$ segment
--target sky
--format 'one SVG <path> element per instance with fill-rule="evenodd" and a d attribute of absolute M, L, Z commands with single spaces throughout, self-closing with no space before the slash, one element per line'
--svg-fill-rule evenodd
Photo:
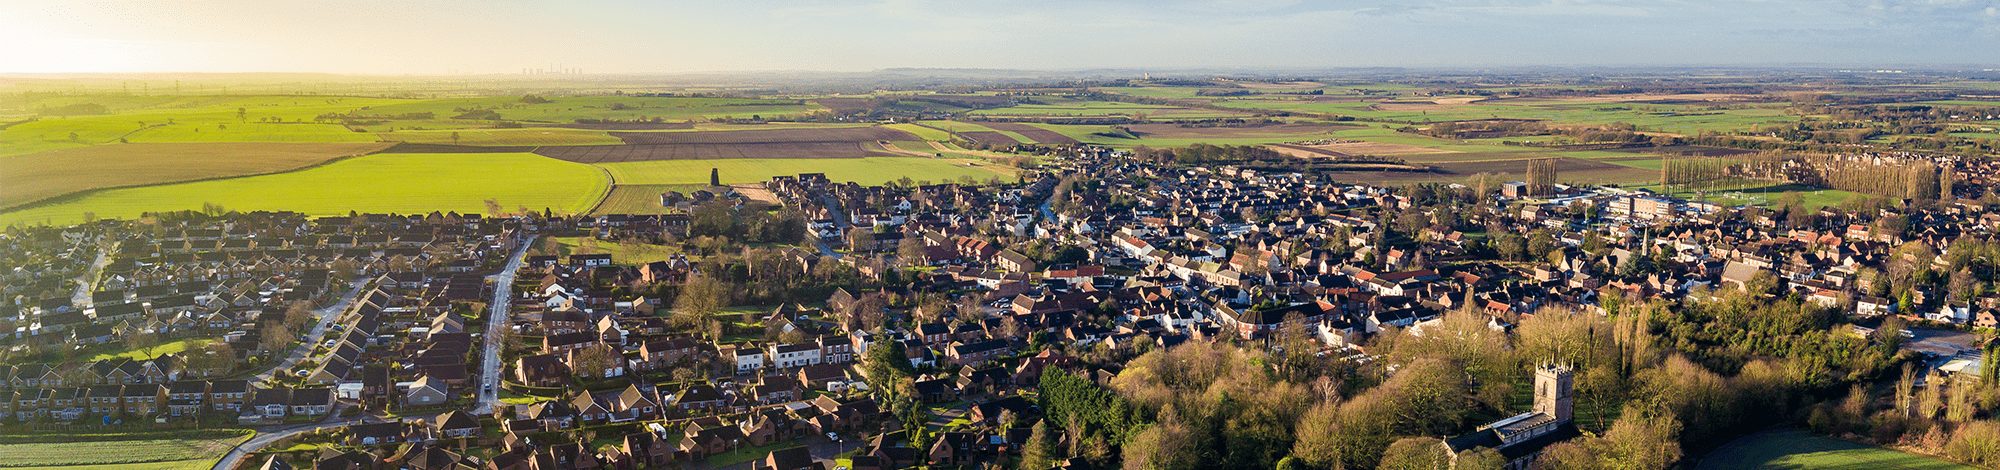
<path fill-rule="evenodd" d="M 511 0 L 173 0 L 0 0 L 0 73 L 305 72 L 372 74 L 518 73 L 524 69 L 560 67 L 591 73 L 669 73 L 760 70 L 861 71 L 900 67 L 1058 70 L 1095 69 L 1434 67 L 1714 65 L 1961 66 L 2000 68 L 2000 0 L 1351 0 L 1161 0 L 1147 1 L 1011 0 L 697 1 L 573 0 L 554 2 Z"/>

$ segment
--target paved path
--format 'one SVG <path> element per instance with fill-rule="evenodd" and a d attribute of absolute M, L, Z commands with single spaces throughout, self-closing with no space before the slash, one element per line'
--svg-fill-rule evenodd
<path fill-rule="evenodd" d="M 308 356 L 316 345 L 320 344 L 332 328 L 334 321 L 354 303 L 368 283 L 367 279 L 353 281 L 349 288 L 335 304 L 316 310 L 316 324 L 286 358 L 253 378 L 252 383 L 259 383 L 271 380 L 276 374 L 290 369 Z"/>
<path fill-rule="evenodd" d="M 497 387 L 501 375 L 500 350 L 504 343 L 507 320 L 511 315 L 513 288 L 516 271 L 520 268 L 527 250 L 535 242 L 536 236 L 530 235 L 526 240 L 522 241 L 511 255 L 500 273 L 488 277 L 494 284 L 493 297 L 489 305 L 488 324 L 482 339 L 484 344 L 481 365 L 480 387 L 477 392 L 477 403 L 471 412 L 475 417 L 490 414 L 497 399 Z"/>

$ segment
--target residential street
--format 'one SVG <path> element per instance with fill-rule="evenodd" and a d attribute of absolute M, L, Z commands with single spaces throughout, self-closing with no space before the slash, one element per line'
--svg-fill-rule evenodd
<path fill-rule="evenodd" d="M 512 287 L 516 272 L 521 266 L 526 252 L 536 239 L 532 234 L 519 244 L 499 273 L 488 277 L 495 287 L 489 308 L 487 329 L 482 337 L 484 345 L 481 362 L 480 388 L 477 392 L 477 401 L 471 413 L 475 415 L 490 415 L 497 400 L 497 388 L 500 378 L 500 349 L 503 345 L 504 331 L 508 319 L 511 315 L 510 308 L 513 296 Z"/>
<path fill-rule="evenodd" d="M 354 303 L 368 284 L 368 279 L 361 279 L 353 282 L 346 293 L 334 304 L 315 311 L 317 318 L 314 326 L 293 349 L 291 353 L 272 367 L 260 373 L 253 378 L 252 383 L 264 382 L 273 378 L 275 374 L 288 370 L 310 355 L 316 345 L 322 342 L 327 333 L 332 330 L 333 322 Z"/>

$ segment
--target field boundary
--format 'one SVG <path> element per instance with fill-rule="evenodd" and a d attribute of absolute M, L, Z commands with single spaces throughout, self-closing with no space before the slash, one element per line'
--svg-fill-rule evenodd
<path fill-rule="evenodd" d="M 395 145 L 384 145 L 379 148 L 361 153 L 338 156 L 312 164 L 282 170 L 236 175 L 207 177 L 191 179 L 141 184 L 120 185 L 94 188 L 62 194 L 8 206 L 0 206 L 0 214 L 75 201 L 97 193 L 106 191 L 214 181 L 274 175 L 308 170 L 355 158 L 384 153 Z"/>

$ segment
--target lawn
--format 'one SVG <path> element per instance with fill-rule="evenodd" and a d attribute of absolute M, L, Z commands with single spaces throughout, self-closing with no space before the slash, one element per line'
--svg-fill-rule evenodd
<path fill-rule="evenodd" d="M 1814 435 L 1802 430 L 1779 430 L 1761 432 L 1735 440 L 1702 457 L 1697 464 L 1696 469 L 1746 469 L 1750 468 L 1783 469 L 1832 468 L 1845 469 L 1905 469 L 1952 470 L 1973 468 L 1940 459 Z"/>
<path fill-rule="evenodd" d="M 711 169 L 718 169 L 721 181 L 726 184 L 764 182 L 774 176 L 795 175 L 802 173 L 825 173 L 829 179 L 836 181 L 851 181 L 866 185 L 878 185 L 904 177 L 919 181 L 955 181 L 965 176 L 983 182 L 991 178 L 1012 179 L 1012 170 L 989 163 L 965 160 L 909 157 L 870 157 L 866 158 L 663 160 L 597 164 L 610 172 L 620 185 L 690 185 L 707 183 Z"/>
<path fill-rule="evenodd" d="M 190 350 L 198 349 L 212 340 L 208 339 L 184 339 L 160 344 L 151 350 L 150 357 L 146 351 L 134 349 L 101 353 L 86 360 L 89 362 L 121 358 L 138 361 L 170 354 L 180 354 Z"/>
<path fill-rule="evenodd" d="M 31 435 L 0 436 L 0 456 L 5 456 L 3 466 L 14 467 L 78 469 L 83 468 L 193 468 L 210 466 L 233 446 L 249 437 L 252 433 L 242 430 L 209 430 L 148 433 L 87 434 L 42 433 Z"/>
<path fill-rule="evenodd" d="M 526 153 L 469 153 L 465 154 L 374 154 L 289 173 L 103 191 L 77 198 L 0 214 L 0 225 L 27 224 L 68 224 L 82 220 L 86 211 L 105 218 L 135 218 L 146 212 L 202 209 L 205 204 L 217 204 L 229 210 L 291 210 L 315 216 L 344 215 L 350 212 L 426 213 L 432 211 L 487 213 L 486 201 L 491 199 L 507 212 L 523 207 L 537 211 L 545 208 L 562 214 L 588 211 L 606 194 L 610 185 L 603 172 L 588 165 L 568 162 Z"/>

